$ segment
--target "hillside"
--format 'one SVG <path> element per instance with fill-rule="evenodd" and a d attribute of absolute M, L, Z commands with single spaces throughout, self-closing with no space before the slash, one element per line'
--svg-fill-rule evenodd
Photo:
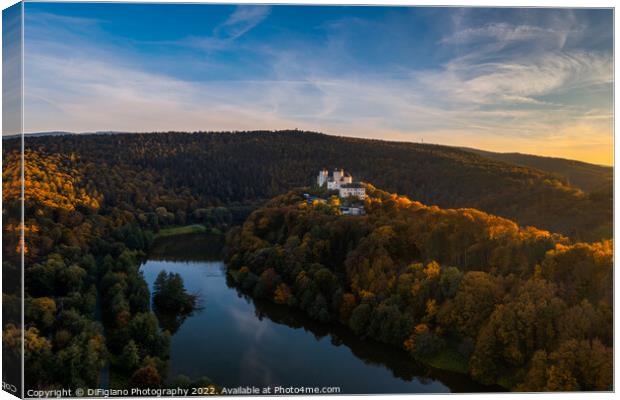
<path fill-rule="evenodd" d="M 549 225 L 572 232 L 574 240 L 611 224 L 611 206 L 605 198 L 589 196 L 538 171 L 489 160 L 463 151 L 444 147 L 339 138 L 318 134 L 291 131 L 287 132 L 123 134 L 26 138 L 24 182 L 25 270 L 26 354 L 32 364 L 25 378 L 31 387 L 47 387 L 47 382 L 58 382 L 68 387 L 96 386 L 100 369 L 109 361 L 111 380 L 121 387 L 131 386 L 145 374 L 163 382 L 167 376 L 166 361 L 169 357 L 169 336 L 158 328 L 157 318 L 150 309 L 147 283 L 139 272 L 140 261 L 151 246 L 154 234 L 192 223 L 223 230 L 246 219 L 253 209 L 270 197 L 312 182 L 319 167 L 342 165 L 357 178 L 433 199 L 433 203 L 501 210 L 504 214 L 517 215 L 521 224 Z M 568 239 L 532 228 L 520 229 L 514 223 L 476 210 L 444 211 L 407 200 L 408 211 L 388 207 L 395 202 L 388 196 L 372 224 L 361 223 L 374 215 L 350 220 L 327 214 L 325 220 L 308 218 L 309 225 L 297 226 L 320 236 L 297 246 L 299 261 L 315 253 L 342 278 L 346 255 L 379 224 L 392 225 L 407 240 L 387 249 L 391 260 L 398 260 L 398 267 L 421 258 L 460 268 L 526 277 L 548 249 L 560 254 L 545 272 L 556 281 L 565 280 L 557 289 L 575 310 L 574 322 L 593 321 L 604 326 L 608 279 L 607 264 L 611 243 L 571 244 Z M 20 269 L 20 152 L 18 139 L 3 139 L 3 269 L 6 278 Z M 282 220 L 288 207 L 270 202 L 275 218 L 256 219 L 264 210 L 252 214 L 245 227 L 257 223 L 258 231 L 252 230 L 257 249 L 292 235 Z M 3 294 L 6 318 L 3 333 L 7 340 L 8 363 L 21 351 L 18 325 L 21 306 L 19 291 L 10 292 L 12 283 Z M 350 276 L 365 276 L 355 284 L 361 291 L 368 282 L 384 285 L 378 274 L 391 268 L 384 250 L 378 249 L 375 262 L 363 263 L 361 258 L 350 261 L 366 270 Z M 275 251 L 259 252 L 247 260 L 265 264 L 280 260 L 282 244 L 275 245 Z M 600 366 L 605 366 L 606 345 L 587 348 L 573 342 L 586 357 L 603 357 Z M 507 244 L 491 252 L 485 240 L 496 236 Z M 571 299 L 588 295 L 592 302 L 575 306 Z M 606 329 L 594 332 L 583 327 L 590 336 L 605 339 Z M 101 299 L 99 318 L 95 321 L 98 294 Z M 555 349 L 544 362 L 554 363 Z M 252 251 L 243 244 L 240 254 Z M 543 295 L 556 289 L 544 286 Z M 367 254 L 361 247 L 355 257 Z M 566 285 L 574 280 L 579 286 Z M 374 236 L 365 242 L 375 243 Z"/>
<path fill-rule="evenodd" d="M 202 206 L 252 202 L 267 199 L 313 181 L 319 168 L 341 166 L 359 179 L 370 182 L 389 191 L 404 194 L 415 200 L 448 208 L 461 207 L 475 208 L 515 220 L 522 225 L 532 225 L 583 240 L 592 240 L 611 237 L 612 215 L 612 193 L 590 195 L 564 183 L 554 175 L 537 170 L 496 161 L 454 147 L 339 137 L 301 131 L 258 132 L 114 134 L 110 135 L 69 135 L 53 137 L 26 137 L 26 147 L 40 154 L 72 156 L 69 163 L 80 171 L 89 185 L 96 188 L 104 203 L 114 206 L 121 202 L 132 204 L 145 213 L 153 211 L 138 201 L 162 191 L 153 200 L 173 214 L 179 212 L 188 213 L 192 203 L 198 203 Z M 183 195 L 184 202 L 170 200 Z"/>
<path fill-rule="evenodd" d="M 308 188 L 277 197 L 253 213 L 242 227 L 232 229 L 227 237 L 229 273 L 238 286 L 253 296 L 300 309 L 318 321 L 345 324 L 359 337 L 369 337 L 404 350 L 414 358 L 438 367 L 463 372 L 484 383 L 499 383 L 510 389 L 522 391 L 609 390 L 612 384 L 612 277 L 612 241 L 569 244 L 566 238 L 533 228 L 522 229 L 511 221 L 472 209 L 440 209 L 371 188 L 365 202 L 366 216 L 342 216 L 336 204 L 306 203 L 302 195 Z"/>
<path fill-rule="evenodd" d="M 499 153 L 470 148 L 463 148 L 463 150 L 471 152 L 493 160 L 500 161 L 508 163 L 536 169 L 554 174 L 560 178 L 565 182 L 577 187 L 586 192 L 599 192 L 612 190 L 613 184 L 613 167 L 592 164 L 579 161 L 560 158 L 539 156 L 519 153 Z"/>

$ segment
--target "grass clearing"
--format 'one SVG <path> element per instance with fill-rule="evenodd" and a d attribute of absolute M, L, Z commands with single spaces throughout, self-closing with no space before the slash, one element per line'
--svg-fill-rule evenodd
<path fill-rule="evenodd" d="M 171 227 L 167 227 L 162 229 L 155 235 L 155 238 L 167 237 L 171 236 L 187 234 L 202 233 L 206 233 L 207 229 L 204 225 L 196 224 L 191 225 Z"/>

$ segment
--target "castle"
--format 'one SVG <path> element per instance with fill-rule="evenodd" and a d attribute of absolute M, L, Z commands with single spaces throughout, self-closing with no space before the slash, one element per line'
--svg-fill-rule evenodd
<path fill-rule="evenodd" d="M 320 188 L 326 186 L 328 190 L 338 190 L 340 198 L 356 197 L 363 200 L 366 196 L 366 188 L 364 184 L 360 182 L 353 182 L 353 178 L 349 173 L 345 173 L 344 169 L 334 169 L 330 177 L 328 169 L 321 169 L 317 178 L 317 183 Z"/>
<path fill-rule="evenodd" d="M 327 190 L 335 190 L 339 189 L 343 185 L 352 183 L 352 177 L 349 173 L 345 173 L 343 169 L 335 169 L 330 177 L 327 168 L 319 171 L 317 182 L 318 186 L 322 187 L 327 184 Z"/>

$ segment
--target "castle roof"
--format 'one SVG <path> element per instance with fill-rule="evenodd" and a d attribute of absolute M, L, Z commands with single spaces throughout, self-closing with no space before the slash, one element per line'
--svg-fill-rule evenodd
<path fill-rule="evenodd" d="M 354 182 L 352 183 L 348 183 L 341 186 L 341 188 L 364 188 L 367 186 L 361 182 Z"/>

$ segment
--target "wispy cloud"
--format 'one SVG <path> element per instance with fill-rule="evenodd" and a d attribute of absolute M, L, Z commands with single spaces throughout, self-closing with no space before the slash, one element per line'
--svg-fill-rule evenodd
<path fill-rule="evenodd" d="M 476 57 L 470 57 L 452 60 L 441 69 L 416 73 L 417 77 L 431 89 L 431 87 L 455 100 L 481 104 L 502 103 L 543 103 L 533 97 L 549 94 L 555 91 L 575 87 L 585 87 L 613 82 L 613 76 L 611 55 L 584 52 L 580 51 L 569 53 L 556 52 L 532 56 L 529 60 L 513 59 L 506 59 L 502 62 L 488 63 L 475 63 Z"/>
<path fill-rule="evenodd" d="M 422 67 L 402 62 L 369 69 L 357 46 L 368 24 L 358 19 L 325 22 L 322 27 L 325 37 L 320 41 L 310 42 L 295 38 L 269 43 L 256 42 L 247 43 L 257 61 L 251 68 L 233 63 L 214 65 L 221 61 L 214 56 L 204 57 L 202 51 L 172 63 L 163 71 L 146 68 L 163 56 L 158 53 L 145 60 L 133 60 L 131 51 L 120 46 L 121 41 L 94 39 L 56 24 L 39 24 L 28 55 L 26 97 L 27 131 L 63 130 L 80 131 L 107 130 L 138 131 L 167 130 L 219 130 L 300 128 L 344 135 L 409 141 L 414 140 L 483 148 L 500 151 L 519 151 L 610 163 L 613 158 L 611 96 L 613 73 L 611 52 L 573 45 L 588 27 L 577 20 L 565 29 L 552 22 L 548 24 L 493 22 L 475 27 L 462 15 L 455 18 L 452 32 L 434 42 L 437 53 L 446 52 L 445 61 Z M 252 38 L 250 32 L 271 14 L 270 7 L 244 6 L 238 8 L 212 29 L 212 36 L 188 37 L 181 42 L 183 46 L 205 50 L 221 50 L 244 37 Z M 391 29 L 390 37 L 406 37 L 399 24 L 373 22 L 371 35 Z M 187 79 L 177 72 L 199 67 L 206 79 Z M 237 69 L 234 79 L 216 79 L 222 68 Z M 178 47 L 179 41 L 172 41 L 165 46 Z M 234 47 L 247 56 L 247 48 Z M 260 75 L 253 73 L 259 66 L 264 73 Z M 388 51 L 391 43 L 380 43 Z"/>
<path fill-rule="evenodd" d="M 507 44 L 511 42 L 537 40 L 541 39 L 546 40 L 553 38 L 563 44 L 571 30 L 564 29 L 558 29 L 527 25 L 515 25 L 502 22 L 500 23 L 492 23 L 479 27 L 472 27 L 459 30 L 443 38 L 439 42 L 442 44 L 462 44 L 473 43 L 492 39 L 500 43 Z"/>
<path fill-rule="evenodd" d="M 242 5 L 237 7 L 233 13 L 223 22 L 214 28 L 211 36 L 194 37 L 189 37 L 176 42 L 179 44 L 193 47 L 205 50 L 218 50 L 226 48 L 232 43 L 253 29 L 269 16 L 272 7 L 260 5 L 256 6 L 250 5 Z"/>
<path fill-rule="evenodd" d="M 239 6 L 236 9 L 225 22 L 215 29 L 215 33 L 234 40 L 240 37 L 252 29 L 265 19 L 269 15 L 271 8 L 267 6 L 256 6 L 245 5 Z"/>

